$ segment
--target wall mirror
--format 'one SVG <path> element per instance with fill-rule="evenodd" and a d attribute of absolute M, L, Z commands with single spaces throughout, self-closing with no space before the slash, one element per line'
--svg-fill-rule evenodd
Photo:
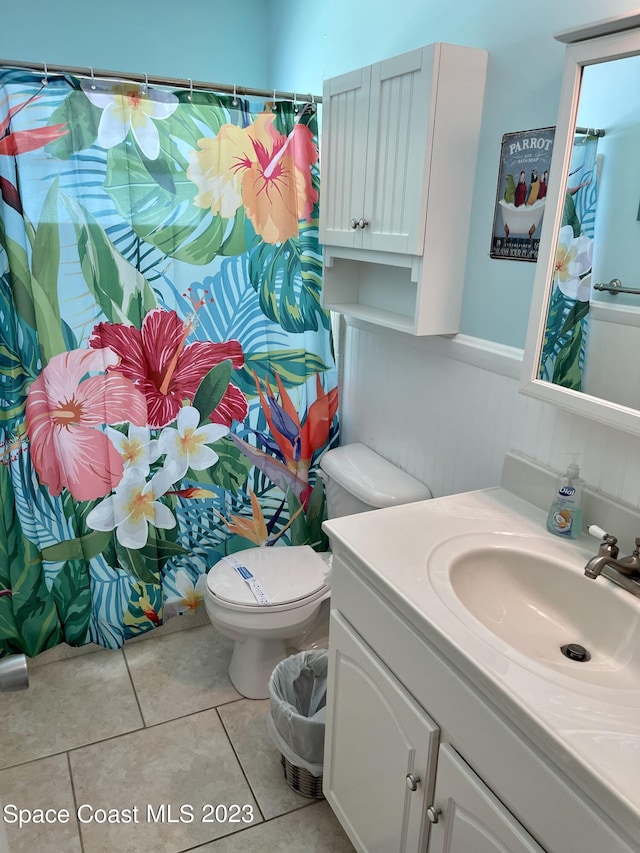
<path fill-rule="evenodd" d="M 633 13 L 555 35 L 567 45 L 559 111 L 525 352 L 521 391 L 609 425 L 640 435 L 640 14 Z"/>

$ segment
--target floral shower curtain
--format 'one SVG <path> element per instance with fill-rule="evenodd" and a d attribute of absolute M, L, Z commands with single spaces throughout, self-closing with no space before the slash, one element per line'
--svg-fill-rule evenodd
<path fill-rule="evenodd" d="M 555 267 L 540 368 L 539 378 L 577 391 L 581 390 L 588 329 L 594 232 L 600 162 L 601 156 L 597 155 L 598 138 L 594 136 L 577 136 L 574 142 L 562 224 L 558 238 Z"/>
<path fill-rule="evenodd" d="M 224 555 L 247 547 L 307 543 L 322 549 L 324 496 L 315 472 L 318 456 L 337 438 L 337 383 L 328 316 L 320 306 L 321 255 L 318 243 L 318 162 L 315 109 L 290 103 L 262 104 L 201 92 L 62 76 L 50 77 L 9 69 L 0 71 L 0 502 L 0 656 L 17 652 L 35 654 L 62 641 L 113 646 L 201 603 L 206 570 Z"/>

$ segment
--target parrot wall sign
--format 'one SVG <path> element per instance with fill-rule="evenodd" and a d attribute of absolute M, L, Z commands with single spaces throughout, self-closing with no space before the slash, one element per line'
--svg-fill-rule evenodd
<path fill-rule="evenodd" d="M 538 129 L 505 134 L 502 138 L 496 201 L 490 253 L 491 258 L 531 261 L 537 261 L 541 227 L 544 214 L 555 130 L 555 126 Z"/>

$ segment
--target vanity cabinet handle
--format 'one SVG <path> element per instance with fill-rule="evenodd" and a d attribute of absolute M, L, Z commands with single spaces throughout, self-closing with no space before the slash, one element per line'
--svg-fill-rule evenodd
<path fill-rule="evenodd" d="M 428 820 L 433 824 L 437 824 L 442 813 L 442 809 L 438 808 L 434 806 L 427 807 L 426 813 Z"/>
<path fill-rule="evenodd" d="M 362 229 L 366 228 L 369 224 L 367 220 L 363 218 L 361 218 L 358 223 L 358 226 Z"/>
<path fill-rule="evenodd" d="M 420 777 L 410 773 L 406 777 L 406 784 L 408 789 L 412 791 L 416 791 L 420 781 Z"/>
<path fill-rule="evenodd" d="M 359 226 L 358 220 L 356 218 L 352 218 L 350 222 L 350 225 L 353 230 L 356 230 Z"/>

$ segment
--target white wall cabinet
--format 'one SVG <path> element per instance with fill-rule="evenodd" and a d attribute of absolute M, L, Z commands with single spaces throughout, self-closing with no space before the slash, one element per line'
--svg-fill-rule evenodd
<path fill-rule="evenodd" d="M 450 334 L 458 331 L 466 252 L 487 59 L 487 52 L 438 42 L 326 81 L 323 93 L 322 170 L 320 213 L 320 240 L 324 247 L 325 266 L 323 300 L 325 307 L 413 334 Z"/>
<path fill-rule="evenodd" d="M 388 601 L 367 578 L 371 570 L 360 564 L 356 554 L 338 542 L 334 542 L 324 778 L 324 793 L 358 853 L 605 853 L 629 853 L 633 850 L 596 804 L 521 735 L 518 729 Z"/>

